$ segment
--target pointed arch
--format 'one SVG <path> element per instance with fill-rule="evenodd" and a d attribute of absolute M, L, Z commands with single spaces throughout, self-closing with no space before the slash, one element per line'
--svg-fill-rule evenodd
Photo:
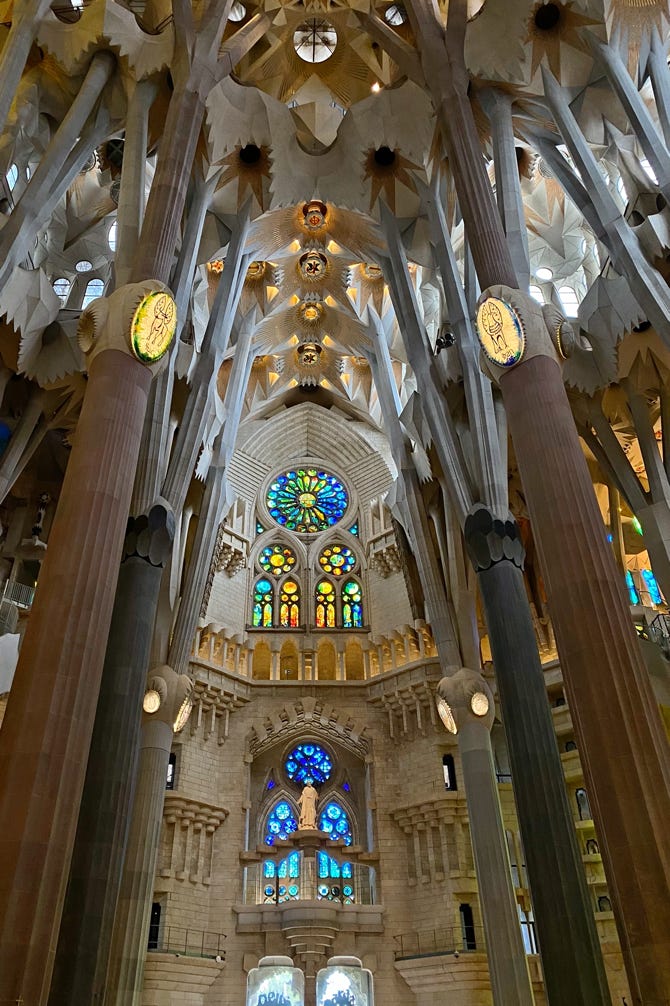
<path fill-rule="evenodd" d="M 300 587 L 296 579 L 292 577 L 287 577 L 281 585 L 279 599 L 279 625 L 284 628 L 299 628 L 300 624 L 300 600 L 301 594 Z"/>
<path fill-rule="evenodd" d="M 273 623 L 274 591 L 274 587 L 267 576 L 261 576 L 255 581 L 252 603 L 252 626 L 258 628 L 265 628 L 272 627 Z"/>
<path fill-rule="evenodd" d="M 362 588 L 360 583 L 356 578 L 352 577 L 342 585 L 341 605 L 342 611 L 342 626 L 345 628 L 363 628 L 363 607 L 362 603 L 363 597 Z"/>
<path fill-rule="evenodd" d="M 315 590 L 315 623 L 317 628 L 331 628 L 336 626 L 336 593 L 334 585 L 329 579 L 324 577 L 317 584 Z"/>

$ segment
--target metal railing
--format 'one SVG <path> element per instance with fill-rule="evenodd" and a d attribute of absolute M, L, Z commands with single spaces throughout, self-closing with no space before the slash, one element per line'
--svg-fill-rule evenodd
<path fill-rule="evenodd" d="M 32 605 L 35 592 L 35 588 L 19 582 L 9 580 L 5 582 L 2 595 L 2 600 L 6 600 L 14 603 L 17 607 L 29 609 Z"/>
<path fill-rule="evenodd" d="M 447 954 L 456 954 L 479 951 L 483 951 L 485 947 L 483 927 L 477 926 L 466 926 L 461 928 L 455 927 L 445 927 L 396 935 L 394 938 L 396 945 L 394 952 L 396 960 L 406 959 Z"/>
<path fill-rule="evenodd" d="M 658 645 L 666 656 L 670 658 L 670 616 L 660 612 L 647 627 L 647 632 L 650 639 Z"/>
<path fill-rule="evenodd" d="M 173 926 L 150 928 L 148 944 L 149 952 L 171 953 L 179 955 L 225 960 L 225 946 L 226 935 L 218 933 Z"/>

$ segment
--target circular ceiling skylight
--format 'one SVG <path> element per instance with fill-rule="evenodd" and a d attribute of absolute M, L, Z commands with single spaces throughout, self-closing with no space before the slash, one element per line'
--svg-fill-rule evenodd
<path fill-rule="evenodd" d="M 294 49 L 299 57 L 307 63 L 322 63 L 332 56 L 337 44 L 337 34 L 334 28 L 327 22 L 316 18 L 312 18 L 301 25 L 295 32 L 293 38 Z"/>

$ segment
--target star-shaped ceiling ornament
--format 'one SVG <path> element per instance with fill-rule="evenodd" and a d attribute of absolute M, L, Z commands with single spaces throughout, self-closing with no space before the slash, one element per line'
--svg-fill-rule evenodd
<path fill-rule="evenodd" d="M 416 193 L 416 185 L 411 173 L 412 170 L 421 170 L 419 165 L 413 163 L 403 156 L 397 151 L 385 146 L 376 149 L 372 148 L 367 153 L 364 164 L 365 169 L 364 180 L 370 179 L 370 210 L 371 212 L 382 191 L 390 210 L 395 213 L 397 197 L 397 185 L 403 185 L 412 192 Z"/>
<path fill-rule="evenodd" d="M 550 69 L 556 78 L 561 82 L 561 62 L 564 54 L 561 47 L 568 47 L 585 54 L 589 51 L 588 41 L 582 36 L 580 29 L 599 24 L 599 22 L 576 11 L 573 0 L 563 3 L 542 1 L 534 5 L 529 18 L 527 40 L 532 46 L 532 57 L 531 76 L 534 76 L 545 56 Z"/>
<path fill-rule="evenodd" d="M 217 189 L 221 189 L 237 179 L 237 209 L 240 209 L 249 191 L 252 193 L 261 210 L 266 211 L 266 191 L 271 179 L 271 165 L 270 148 L 264 145 L 260 146 L 251 143 L 236 148 L 219 162 L 226 167 L 221 176 Z"/>

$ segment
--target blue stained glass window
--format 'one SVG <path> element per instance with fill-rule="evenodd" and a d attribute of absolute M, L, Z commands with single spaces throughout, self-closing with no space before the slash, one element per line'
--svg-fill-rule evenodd
<path fill-rule="evenodd" d="M 339 480 L 329 473 L 311 468 L 301 468 L 280 474 L 270 486 L 267 495 L 267 505 L 271 516 L 279 525 L 300 533 L 315 533 L 325 530 L 341 520 L 348 506 L 348 493 Z"/>
<path fill-rule="evenodd" d="M 664 603 L 658 584 L 652 570 L 648 569 L 643 569 L 641 572 L 642 577 L 649 592 L 652 602 L 657 605 L 660 605 Z"/>
<path fill-rule="evenodd" d="M 309 743 L 302 743 L 292 750 L 285 762 L 285 769 L 289 779 L 301 785 L 308 783 L 317 784 L 325 783 L 329 778 L 332 772 L 333 765 L 329 754 L 317 744 Z"/>
<path fill-rule="evenodd" d="M 258 521 L 256 523 L 256 535 L 260 535 L 260 534 L 264 533 L 265 529 L 262 524 Z"/>
<path fill-rule="evenodd" d="M 330 801 L 322 812 L 319 818 L 319 830 L 327 833 L 332 840 L 343 840 L 347 846 L 352 844 L 353 838 L 350 823 L 346 812 L 342 806 L 336 801 Z"/>
<path fill-rule="evenodd" d="M 351 579 L 344 584 L 342 590 L 342 623 L 344 628 L 362 628 L 363 624 L 362 599 L 362 592 L 360 586 L 355 580 Z"/>
<path fill-rule="evenodd" d="M 640 602 L 638 593 L 635 586 L 631 572 L 627 571 L 625 575 L 625 579 L 629 594 L 630 603 L 634 605 L 639 605 Z"/>
<path fill-rule="evenodd" d="M 355 536 L 359 536 L 359 527 L 357 522 L 356 522 L 349 528 L 349 532 L 353 535 Z"/>
<path fill-rule="evenodd" d="M 266 845 L 273 845 L 276 839 L 286 840 L 288 836 L 297 830 L 297 822 L 293 810 L 286 800 L 279 802 L 275 805 L 267 819 L 266 832 L 264 840 Z"/>

